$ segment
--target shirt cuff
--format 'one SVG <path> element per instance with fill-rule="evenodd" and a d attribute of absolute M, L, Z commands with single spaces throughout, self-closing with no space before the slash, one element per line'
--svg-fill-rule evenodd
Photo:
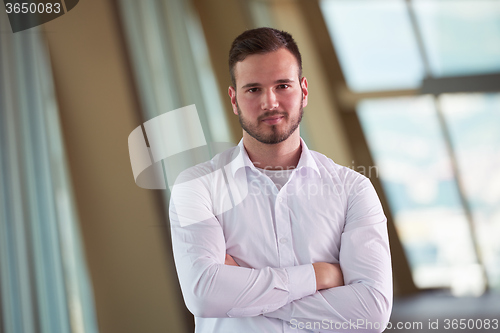
<path fill-rule="evenodd" d="M 316 291 L 316 278 L 314 270 L 312 264 L 302 265 L 289 267 L 285 268 L 288 275 L 288 280 L 289 302 L 292 302 L 296 300 L 315 293 Z"/>

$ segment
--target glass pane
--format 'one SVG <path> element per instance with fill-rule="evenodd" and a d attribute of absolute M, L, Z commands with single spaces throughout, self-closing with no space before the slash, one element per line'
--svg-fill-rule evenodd
<path fill-rule="evenodd" d="M 479 245 L 483 256 L 491 287 L 500 290 L 500 244 L 498 240 L 500 233 L 500 100 L 500 94 L 455 94 L 453 95 L 443 95 L 440 99 L 441 106 L 449 127 L 452 141 L 457 158 L 467 198 L 470 203 L 476 227 Z"/>
<path fill-rule="evenodd" d="M 428 96 L 367 100 L 359 104 L 358 111 L 359 117 L 373 156 L 395 220 L 397 230 L 410 263 L 415 282 L 420 288 L 437 287 L 449 287 L 457 294 L 481 293 L 484 286 L 480 268 L 477 262 L 467 220 L 460 202 L 458 191 L 435 110 L 433 97 Z"/>
<path fill-rule="evenodd" d="M 437 76 L 474 74 L 500 71 L 500 0 L 460 0 L 446 1 L 424 0 L 413 0 L 414 6 L 423 37 L 433 74 Z"/>
<path fill-rule="evenodd" d="M 46 333 L 59 332 L 97 332 L 93 296 L 80 238 L 79 225 L 74 204 L 60 123 L 48 50 L 41 29 L 37 28 L 13 34 L 7 26 L 8 20 L 6 14 L 0 11 L 0 324 L 0 332 Z"/>
<path fill-rule="evenodd" d="M 415 38 L 411 26 L 406 6 L 403 0 L 322 0 L 321 8 L 349 87 L 355 91 L 370 91 L 403 89 L 419 87 L 424 73 Z"/>

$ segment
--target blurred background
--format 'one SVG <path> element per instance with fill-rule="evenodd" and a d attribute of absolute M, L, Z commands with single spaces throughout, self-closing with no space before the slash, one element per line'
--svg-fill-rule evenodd
<path fill-rule="evenodd" d="M 238 120 L 231 110 L 226 88 L 231 84 L 226 61 L 231 41 L 245 29 L 268 26 L 291 32 L 301 49 L 310 95 L 300 132 L 310 148 L 370 177 L 378 192 L 387 216 L 393 261 L 395 300 L 391 323 L 405 322 L 399 331 L 429 331 L 429 322 L 465 319 L 468 331 L 490 331 L 500 318 L 500 66 L 500 0 L 83 0 L 70 12 L 39 27 L 13 34 L 3 8 L 0 13 L 0 331 L 8 333 L 55 332 L 149 333 L 193 331 L 193 318 L 184 306 L 173 263 L 167 214 L 169 192 L 142 189 L 134 183 L 127 146 L 128 135 L 144 122 L 171 110 L 195 103 L 207 142 L 238 142 L 242 135 Z"/>

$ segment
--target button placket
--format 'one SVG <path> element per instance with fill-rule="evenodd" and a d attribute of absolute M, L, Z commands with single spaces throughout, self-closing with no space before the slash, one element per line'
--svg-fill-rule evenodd
<path fill-rule="evenodd" d="M 286 192 L 281 191 L 278 195 L 275 206 L 276 220 L 277 233 L 277 237 L 279 252 L 279 257 L 280 267 L 284 267 L 293 266 L 294 264 L 292 249 L 291 235 L 290 214 L 285 194 Z"/>

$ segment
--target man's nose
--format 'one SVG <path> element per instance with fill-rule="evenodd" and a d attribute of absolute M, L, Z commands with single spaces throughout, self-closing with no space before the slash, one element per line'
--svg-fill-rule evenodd
<path fill-rule="evenodd" d="M 278 101 L 277 97 L 274 91 L 272 90 L 266 90 L 262 95 L 261 108 L 264 110 L 272 110 L 277 108 L 279 104 Z"/>

